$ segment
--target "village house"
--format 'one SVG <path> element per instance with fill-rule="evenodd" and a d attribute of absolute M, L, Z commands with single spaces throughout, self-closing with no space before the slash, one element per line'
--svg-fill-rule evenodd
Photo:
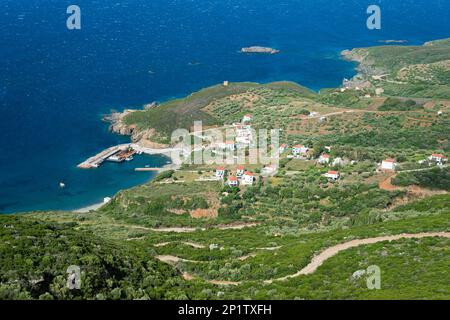
<path fill-rule="evenodd" d="M 272 164 L 272 165 L 265 166 L 261 171 L 262 174 L 265 175 L 271 175 L 275 174 L 277 170 L 277 166 Z"/>
<path fill-rule="evenodd" d="M 328 164 L 330 160 L 330 155 L 325 153 L 321 155 L 320 156 L 318 160 L 319 163 L 322 164 Z"/>
<path fill-rule="evenodd" d="M 384 89 L 382 88 L 376 88 L 375 92 L 377 96 L 379 96 L 383 94 L 384 93 Z"/>
<path fill-rule="evenodd" d="M 223 84 L 223 86 L 227 87 L 228 85 L 229 87 L 229 81 L 224 81 Z"/>
<path fill-rule="evenodd" d="M 238 178 L 236 176 L 232 176 L 230 177 L 229 177 L 228 181 L 228 185 L 231 187 L 238 187 L 239 183 Z"/>
<path fill-rule="evenodd" d="M 309 148 L 303 145 L 295 145 L 292 150 L 292 153 L 296 156 L 302 155 L 306 155 L 309 151 Z"/>
<path fill-rule="evenodd" d="M 251 144 L 251 143 L 253 139 L 252 135 L 251 126 L 245 125 L 241 125 L 236 127 L 236 141 L 238 144 L 242 144 L 247 145 Z"/>
<path fill-rule="evenodd" d="M 238 166 L 236 170 L 236 176 L 241 177 L 244 175 L 245 170 L 244 166 Z"/>
<path fill-rule="evenodd" d="M 242 120 L 243 123 L 251 122 L 252 120 L 252 115 L 248 114 L 244 115 L 244 116 Z"/>
<path fill-rule="evenodd" d="M 436 163 L 437 164 L 441 164 L 441 165 L 447 162 L 448 161 L 448 157 L 447 157 L 442 154 L 432 154 L 428 159 L 431 161 Z"/>
<path fill-rule="evenodd" d="M 329 152 L 331 152 L 332 147 L 330 146 L 324 146 L 324 150 L 325 149 Z"/>
<path fill-rule="evenodd" d="M 395 159 L 386 159 L 382 161 L 381 165 L 381 169 L 384 170 L 395 170 L 397 163 Z"/>
<path fill-rule="evenodd" d="M 217 177 L 215 178 L 224 179 L 225 173 L 226 172 L 224 167 L 219 167 L 217 168 L 216 169 L 215 175 Z"/>
<path fill-rule="evenodd" d="M 340 157 L 338 157 L 334 159 L 332 163 L 332 166 L 343 166 L 344 164 L 344 160 Z"/>
<path fill-rule="evenodd" d="M 254 179 L 255 179 L 253 173 L 246 171 L 243 176 L 241 181 L 242 185 L 253 185 Z"/>
<path fill-rule="evenodd" d="M 234 151 L 236 149 L 236 145 L 234 141 L 226 141 L 225 144 L 225 148 L 223 148 L 230 151 Z"/>
<path fill-rule="evenodd" d="M 335 180 L 337 180 L 341 177 L 340 176 L 339 172 L 335 171 L 328 171 L 324 176 L 329 179 L 337 181 Z"/>
<path fill-rule="evenodd" d="M 280 154 L 285 152 L 287 149 L 287 144 L 281 144 L 279 148 L 279 152 Z"/>

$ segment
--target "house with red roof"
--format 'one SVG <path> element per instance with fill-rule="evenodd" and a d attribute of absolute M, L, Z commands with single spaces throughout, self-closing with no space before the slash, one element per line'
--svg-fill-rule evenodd
<path fill-rule="evenodd" d="M 321 154 L 318 160 L 319 163 L 322 164 L 328 164 L 330 161 L 330 155 L 325 153 L 323 154 Z"/>
<path fill-rule="evenodd" d="M 243 123 L 250 122 L 251 122 L 253 118 L 251 114 L 248 114 L 244 115 L 244 116 L 242 120 Z"/>
<path fill-rule="evenodd" d="M 243 175 L 241 181 L 242 185 L 253 185 L 255 178 L 253 173 L 251 172 L 246 171 Z"/>
<path fill-rule="evenodd" d="M 396 166 L 398 165 L 395 159 L 389 158 L 384 160 L 383 160 L 381 164 L 381 169 L 384 170 L 395 170 Z"/>
<path fill-rule="evenodd" d="M 337 171 L 329 171 L 325 174 L 324 175 L 325 177 L 332 180 L 338 180 L 340 177 L 340 173 Z"/>
<path fill-rule="evenodd" d="M 238 166 L 236 169 L 236 175 L 237 177 L 241 177 L 243 176 L 245 171 L 245 167 L 241 165 L 242 166 Z"/>
<path fill-rule="evenodd" d="M 432 154 L 428 159 L 438 164 L 442 164 L 448 162 L 448 157 L 447 157 L 442 154 Z"/>
<path fill-rule="evenodd" d="M 305 155 L 309 152 L 309 148 L 303 145 L 299 144 L 294 146 L 293 147 L 292 151 L 293 155 L 297 156 L 301 155 Z"/>
<path fill-rule="evenodd" d="M 228 185 L 231 187 L 237 187 L 239 186 L 239 182 L 237 177 L 236 176 L 233 176 L 229 177 L 228 181 Z"/>
<path fill-rule="evenodd" d="M 279 152 L 280 154 L 285 152 L 286 151 L 288 146 L 286 145 L 288 144 L 281 144 L 279 148 Z"/>

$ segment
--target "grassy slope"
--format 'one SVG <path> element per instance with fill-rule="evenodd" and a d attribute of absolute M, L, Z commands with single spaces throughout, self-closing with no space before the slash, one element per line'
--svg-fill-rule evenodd
<path fill-rule="evenodd" d="M 256 83 L 243 83 L 232 83 L 228 86 L 218 85 L 201 90 L 184 98 L 169 101 L 156 108 L 148 110 L 134 112 L 125 117 L 124 121 L 128 125 L 137 125 L 138 130 L 155 129 L 158 135 L 152 138 L 165 143 L 170 142 L 170 136 L 173 131 L 180 128 L 189 129 L 193 126 L 194 121 L 202 121 L 204 126 L 211 126 L 223 124 L 224 119 L 201 110 L 213 101 L 232 95 L 243 93 L 251 89 L 267 87 L 275 91 L 287 91 L 294 92 L 297 96 L 314 97 L 315 93 L 306 88 L 291 82 L 278 82 L 265 85 L 260 85 Z"/>
<path fill-rule="evenodd" d="M 181 282 L 172 269 L 147 256 L 141 248 L 129 245 L 125 242 L 113 242 L 83 231 L 74 229 L 77 223 L 61 224 L 49 223 L 25 217 L 0 216 L 1 229 L 0 236 L 0 299 L 103 299 L 134 299 L 138 298 L 153 299 L 171 298 L 181 293 L 177 289 L 172 290 L 173 283 Z M 71 264 L 80 266 L 82 274 L 80 290 L 71 291 L 66 286 L 67 277 L 66 270 Z"/>

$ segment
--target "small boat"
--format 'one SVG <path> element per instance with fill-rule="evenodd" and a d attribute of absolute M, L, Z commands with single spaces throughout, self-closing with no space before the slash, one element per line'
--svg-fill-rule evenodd
<path fill-rule="evenodd" d="M 65 188 L 65 183 L 61 182 L 59 184 L 60 188 Z"/>

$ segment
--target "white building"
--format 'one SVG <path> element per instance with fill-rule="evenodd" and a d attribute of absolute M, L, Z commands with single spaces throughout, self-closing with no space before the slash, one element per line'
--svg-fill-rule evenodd
<path fill-rule="evenodd" d="M 253 185 L 253 183 L 255 179 L 253 173 L 249 172 L 245 172 L 243 176 L 241 181 L 242 185 Z"/>
<path fill-rule="evenodd" d="M 339 172 L 335 171 L 329 171 L 323 175 L 329 179 L 336 180 L 337 180 L 341 177 L 340 176 Z"/>
<path fill-rule="evenodd" d="M 223 167 L 218 167 L 216 170 L 215 175 L 217 178 L 222 179 L 224 178 L 225 174 L 225 168 Z"/>
<path fill-rule="evenodd" d="M 229 86 L 229 81 L 224 81 L 223 84 L 223 86 Z"/>
<path fill-rule="evenodd" d="M 436 162 L 438 164 L 442 164 L 447 162 L 449 158 L 441 154 L 432 154 L 428 159 L 431 161 Z"/>
<path fill-rule="evenodd" d="M 287 145 L 285 144 L 281 144 L 279 148 L 279 152 L 280 154 L 284 153 L 287 149 Z"/>
<path fill-rule="evenodd" d="M 305 155 L 309 152 L 309 148 L 303 145 L 295 145 L 292 150 L 292 153 L 297 156 L 301 155 Z"/>
<path fill-rule="evenodd" d="M 244 116 L 242 120 L 243 123 L 250 122 L 251 122 L 253 117 L 251 116 L 253 115 L 247 114 L 245 115 Z"/>
<path fill-rule="evenodd" d="M 319 159 L 318 160 L 319 163 L 322 164 L 328 164 L 330 160 L 330 156 L 331 155 L 323 153 L 325 154 L 320 155 Z"/>
<path fill-rule="evenodd" d="M 375 92 L 377 96 L 379 96 L 383 94 L 384 93 L 384 89 L 382 88 L 376 88 Z"/>
<path fill-rule="evenodd" d="M 332 163 L 332 166 L 340 166 L 344 165 L 344 160 L 342 158 L 338 157 L 334 159 Z"/>
<path fill-rule="evenodd" d="M 230 151 L 234 151 L 236 149 L 236 145 L 234 141 L 226 141 L 225 144 L 225 148 L 223 148 Z"/>
<path fill-rule="evenodd" d="M 383 161 L 382 160 L 381 169 L 384 170 L 395 170 L 397 163 L 395 159 L 387 159 Z"/>
<path fill-rule="evenodd" d="M 238 187 L 239 183 L 239 182 L 236 176 L 231 176 L 228 180 L 228 185 L 231 187 Z"/>
<path fill-rule="evenodd" d="M 262 174 L 265 175 L 271 175 L 275 174 L 277 170 L 277 166 L 275 165 L 267 165 L 269 166 L 265 166 L 261 171 Z"/>

